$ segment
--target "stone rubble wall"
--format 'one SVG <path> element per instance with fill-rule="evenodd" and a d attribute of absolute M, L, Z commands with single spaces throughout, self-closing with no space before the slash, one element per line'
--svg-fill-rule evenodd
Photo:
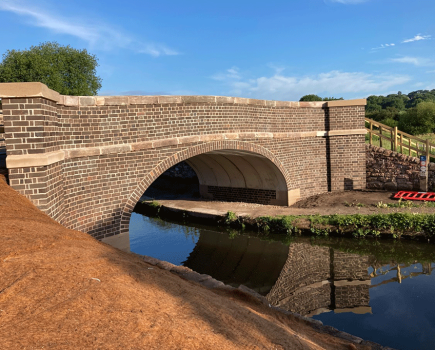
<path fill-rule="evenodd" d="M 366 171 L 367 189 L 394 191 L 401 190 L 419 190 L 419 183 L 420 161 L 418 158 L 405 155 L 389 150 L 371 145 L 366 145 Z M 429 163 L 429 180 L 428 187 L 430 191 L 435 187 L 435 163 Z"/>

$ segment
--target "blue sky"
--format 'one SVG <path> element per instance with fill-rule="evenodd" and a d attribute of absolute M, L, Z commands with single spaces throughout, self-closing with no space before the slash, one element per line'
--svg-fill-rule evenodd
<path fill-rule="evenodd" d="M 324 97 L 363 98 L 373 94 L 404 93 L 420 89 L 435 89 L 435 0 L 288 0 L 250 1 L 240 0 L 212 2 L 203 0 L 111 1 L 0 0 L 0 21 L 2 25 L 1 54 L 11 49 L 22 50 L 45 41 L 54 41 L 80 49 L 85 48 L 99 59 L 98 75 L 103 79 L 103 85 L 99 95 L 122 95 L 126 94 L 149 95 L 158 94 L 235 96 L 276 100 L 297 100 L 305 94 L 314 93 Z"/>

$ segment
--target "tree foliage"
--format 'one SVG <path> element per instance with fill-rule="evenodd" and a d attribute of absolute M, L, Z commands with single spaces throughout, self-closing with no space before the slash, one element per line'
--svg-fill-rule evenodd
<path fill-rule="evenodd" d="M 40 82 L 46 84 L 49 88 L 58 92 L 64 95 L 80 95 L 85 96 L 96 95 L 101 86 L 101 78 L 96 75 L 97 59 L 94 55 L 89 54 L 86 49 L 80 50 L 75 49 L 70 46 L 62 46 L 55 42 L 45 42 L 37 46 L 33 46 L 26 50 L 9 50 L 3 55 L 3 59 L 0 65 L 0 82 Z"/>
<path fill-rule="evenodd" d="M 366 114 L 367 118 L 373 119 L 389 126 L 398 126 L 400 130 L 415 135 L 426 133 L 431 133 L 435 132 L 435 89 L 431 90 L 420 90 L 414 91 L 406 95 L 401 93 L 400 91 L 396 94 L 392 94 L 385 96 L 378 96 L 372 95 L 367 98 Z"/>
<path fill-rule="evenodd" d="M 339 100 L 343 100 L 342 96 L 341 98 L 327 97 L 323 98 L 317 95 L 313 94 L 308 94 L 310 95 L 305 95 L 299 99 L 301 100 L 299 101 L 307 101 L 305 102 L 314 101 L 328 101 Z"/>
<path fill-rule="evenodd" d="M 399 129 L 411 134 L 416 135 L 431 133 L 435 132 L 435 102 L 420 102 L 414 107 L 410 108 L 404 113 L 400 117 L 398 125 Z"/>
<path fill-rule="evenodd" d="M 386 96 L 380 96 L 372 95 L 367 98 L 366 113 L 366 117 L 382 123 L 391 127 L 397 126 L 402 131 L 415 135 L 431 133 L 435 133 L 435 89 L 431 90 L 419 90 L 404 94 L 400 91 L 396 94 L 390 94 Z M 336 98 L 323 98 L 317 95 L 311 94 L 302 97 L 299 101 L 325 101 L 336 100 Z"/>

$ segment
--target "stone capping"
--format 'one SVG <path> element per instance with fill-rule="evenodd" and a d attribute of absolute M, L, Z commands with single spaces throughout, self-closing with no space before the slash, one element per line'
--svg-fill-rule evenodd
<path fill-rule="evenodd" d="M 352 100 L 338 100 L 330 101 L 326 102 L 328 108 L 331 107 L 335 107 L 354 106 L 364 106 L 367 104 L 367 100 L 365 99 L 356 99 Z"/>
<path fill-rule="evenodd" d="M 56 163 L 65 159 L 65 153 L 62 151 L 53 151 L 55 152 L 42 153 L 38 154 L 14 155 L 8 155 L 6 158 L 6 167 L 10 169 L 13 168 L 19 168 L 30 167 L 45 166 Z"/>
<path fill-rule="evenodd" d="M 27 82 L 25 83 L 0 83 L 0 98 L 23 98 L 42 97 L 55 102 L 59 105 L 77 107 L 106 106 L 113 106 L 157 104 L 171 104 L 210 103 L 248 105 L 282 108 L 320 108 L 346 106 L 366 106 L 366 99 L 351 100 L 305 102 L 275 101 L 235 97 L 215 96 L 175 96 L 171 95 L 163 96 L 72 96 L 62 95 L 50 89 L 44 84 L 37 82 Z"/>
<path fill-rule="evenodd" d="M 42 97 L 52 101 L 59 102 L 61 94 L 48 88 L 46 85 L 39 82 L 18 82 L 16 83 L 0 83 L 0 98 L 25 98 Z"/>
<path fill-rule="evenodd" d="M 7 169 L 28 167 L 45 166 L 67 159 L 113 154 L 125 153 L 174 145 L 191 144 L 189 143 L 233 140 L 262 139 L 266 138 L 273 139 L 303 138 L 316 137 L 337 136 L 361 134 L 366 134 L 366 129 L 351 129 L 347 130 L 322 131 L 302 132 L 275 133 L 259 132 L 238 133 L 222 134 L 212 134 L 180 137 L 124 144 L 94 147 L 74 148 L 38 154 L 12 155 L 7 155 L 6 160 Z"/>
<path fill-rule="evenodd" d="M 215 104 L 213 103 L 224 104 L 253 105 L 258 106 L 282 108 L 324 108 L 329 107 L 328 102 L 300 102 L 282 101 L 264 100 L 236 97 L 214 96 L 178 96 L 168 95 L 166 96 L 78 96 L 61 96 L 61 100 L 58 103 L 65 106 L 82 107 L 103 106 L 136 105 L 159 104 L 188 104 L 192 103 Z M 341 102 L 340 106 L 366 106 L 366 100 L 363 99 L 359 100 L 346 100 Z"/>

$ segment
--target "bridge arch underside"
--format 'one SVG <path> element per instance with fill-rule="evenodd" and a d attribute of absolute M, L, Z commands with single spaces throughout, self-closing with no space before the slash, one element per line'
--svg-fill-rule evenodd
<path fill-rule="evenodd" d="M 263 155 L 241 150 L 234 150 L 222 149 L 200 154 L 185 160 L 193 169 L 198 176 L 199 184 L 199 190 L 201 197 L 209 199 L 277 205 L 285 206 L 289 205 L 288 189 L 286 180 L 281 172 L 275 164 Z"/>

